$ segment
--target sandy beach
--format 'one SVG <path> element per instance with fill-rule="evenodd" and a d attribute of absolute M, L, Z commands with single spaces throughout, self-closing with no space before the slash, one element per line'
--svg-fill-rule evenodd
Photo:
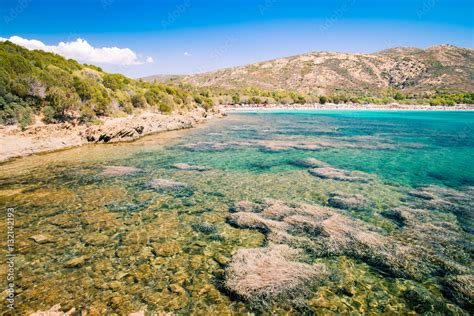
<path fill-rule="evenodd" d="M 474 110 L 474 106 L 461 104 L 462 105 L 448 106 L 413 105 L 397 104 L 380 105 L 374 104 L 340 104 L 328 103 L 324 104 L 291 104 L 287 105 L 273 104 L 254 104 L 230 105 L 221 106 L 221 110 L 226 112 L 239 111 L 263 111 L 286 110 L 381 110 L 385 111 L 390 110 L 418 111 L 422 110 L 431 111 L 470 111 Z"/>

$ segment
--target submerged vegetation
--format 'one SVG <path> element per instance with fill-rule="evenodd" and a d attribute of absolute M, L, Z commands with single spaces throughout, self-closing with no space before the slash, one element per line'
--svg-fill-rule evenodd
<path fill-rule="evenodd" d="M 90 65 L 83 65 L 72 59 L 66 59 L 58 55 L 38 50 L 29 50 L 7 41 L 0 43 L 0 123 L 8 125 L 15 124 L 25 127 L 33 122 L 34 115 L 40 115 L 46 123 L 52 123 L 73 120 L 77 120 L 82 123 L 94 122 L 99 116 L 121 116 L 143 110 L 158 111 L 164 113 L 170 113 L 174 111 L 184 111 L 198 107 L 209 108 L 213 106 L 212 100 L 189 87 L 185 88 L 156 83 L 151 83 L 130 79 L 120 74 L 108 74 L 98 67 Z"/>

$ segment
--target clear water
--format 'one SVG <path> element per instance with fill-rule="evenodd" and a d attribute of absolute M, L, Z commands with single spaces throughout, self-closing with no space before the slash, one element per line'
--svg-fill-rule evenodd
<path fill-rule="evenodd" d="M 228 261 L 238 249 L 265 246 L 265 236 L 256 231 L 236 228 L 226 223 L 229 207 L 239 200 L 257 201 L 272 198 L 287 202 L 326 204 L 329 195 L 336 191 L 361 194 L 376 205 L 368 211 L 342 211 L 345 215 L 361 219 L 372 225 L 384 228 L 389 234 L 397 228 L 379 214 L 385 210 L 400 206 L 410 191 L 421 186 L 432 185 L 463 192 L 474 184 L 474 112 L 297 111 L 299 112 L 236 113 L 191 130 L 172 132 L 150 136 L 132 143 L 89 146 L 15 160 L 0 166 L 0 202 L 5 219 L 7 207 L 15 207 L 15 237 L 16 311 L 20 314 L 47 309 L 59 303 L 63 309 L 87 310 L 92 315 L 129 313 L 140 310 L 182 313 L 200 312 L 213 314 L 255 312 L 255 307 L 224 290 L 220 285 Z M 468 310 L 443 292 L 443 278 L 436 276 L 417 281 L 391 276 L 356 258 L 342 257 L 315 258 L 335 270 L 338 277 L 313 290 L 314 296 L 306 298 L 306 310 L 317 313 L 432 313 L 442 307 L 445 314 L 467 314 Z M 376 182 L 358 183 L 316 178 L 308 173 L 307 169 L 293 164 L 294 159 L 314 157 L 336 168 L 362 171 L 377 176 Z M 464 225 L 461 242 L 471 250 L 465 258 L 448 258 L 472 272 L 472 238 L 459 214 L 434 210 L 456 225 Z M 186 183 L 188 188 L 176 191 L 162 191 L 151 188 L 148 183 L 158 177 Z M 106 166 L 131 166 L 142 169 L 139 173 L 107 177 L 100 174 Z M 265 311 L 275 313 L 302 312 L 290 304 L 282 302 L 265 307 Z M 211 170 L 205 172 L 178 170 L 172 167 L 176 162 L 208 166 Z M 418 302 L 407 296 L 407 289 L 428 291 L 433 300 Z M 39 234 L 51 236 L 54 242 L 39 244 L 29 238 Z M 196 229 L 196 223 L 207 223 L 214 227 L 212 233 Z M 298 148 L 298 144 L 322 143 L 326 144 L 319 148 Z M 74 267 L 68 266 L 68 261 L 83 256 L 84 261 Z M 6 255 L 6 240 L 2 237 L 1 253 Z M 6 279 L 6 265 L 2 261 L 1 278 Z M 6 221 L 0 221 L 2 231 L 6 231 Z M 341 290 L 350 288 L 350 295 Z"/>

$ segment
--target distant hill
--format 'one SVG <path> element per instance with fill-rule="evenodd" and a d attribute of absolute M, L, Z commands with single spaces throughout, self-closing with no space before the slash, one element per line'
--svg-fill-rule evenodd
<path fill-rule="evenodd" d="M 408 48 L 394 48 L 371 54 L 336 53 L 326 52 L 314 52 L 242 66 L 224 69 L 207 73 L 185 76 L 181 82 L 201 87 L 235 90 L 239 90 L 251 87 L 269 91 L 282 90 L 306 94 L 323 95 L 340 94 L 376 94 L 391 88 L 410 94 L 433 92 L 438 91 L 451 93 L 456 92 L 474 92 L 474 50 L 447 45 L 441 45 L 426 49 Z"/>
<path fill-rule="evenodd" d="M 140 78 L 142 80 L 153 83 L 155 82 L 162 83 L 174 82 L 178 82 L 185 78 L 187 76 L 185 75 L 163 74 L 159 74 L 157 75 L 156 75 Z"/>

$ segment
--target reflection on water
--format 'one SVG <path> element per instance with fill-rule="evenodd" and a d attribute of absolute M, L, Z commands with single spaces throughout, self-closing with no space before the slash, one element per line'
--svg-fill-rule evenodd
<path fill-rule="evenodd" d="M 16 209 L 16 307 L 19 314 L 47 309 L 60 302 L 63 310 L 86 310 L 93 315 L 134 312 L 139 310 L 184 313 L 199 311 L 215 314 L 252 312 L 259 308 L 225 288 L 225 270 L 237 249 L 265 247 L 269 239 L 262 231 L 241 228 L 226 221 L 235 202 L 243 200 L 259 202 L 269 198 L 288 203 L 332 206 L 331 211 L 351 220 L 362 220 L 383 239 L 427 254 L 418 273 L 397 276 L 389 260 L 380 265 L 356 252 L 313 254 L 307 264 L 324 264 L 332 274 L 304 297 L 304 302 L 275 301 L 262 308 L 268 312 L 365 313 L 421 313 L 468 314 L 470 292 L 462 291 L 462 282 L 454 283 L 459 274 L 472 286 L 472 212 L 474 176 L 474 151 L 473 114 L 458 112 L 437 113 L 363 112 L 302 112 L 291 113 L 235 114 L 196 129 L 153 135 L 132 143 L 91 146 L 20 159 L 1 165 L 0 180 L 0 201 L 5 218 L 7 206 Z M 325 164 L 316 172 L 308 172 L 310 167 L 297 162 L 304 158 L 315 158 Z M 438 236 L 450 231 L 450 239 L 435 238 L 429 232 L 439 228 Z M 8 271 L 3 261 L 0 273 L 3 279 Z M 6 241 L 2 238 L 1 253 L 6 254 Z M 6 231 L 6 221 L 0 221 L 2 231 Z M 318 237 L 306 235 L 311 241 Z"/>

